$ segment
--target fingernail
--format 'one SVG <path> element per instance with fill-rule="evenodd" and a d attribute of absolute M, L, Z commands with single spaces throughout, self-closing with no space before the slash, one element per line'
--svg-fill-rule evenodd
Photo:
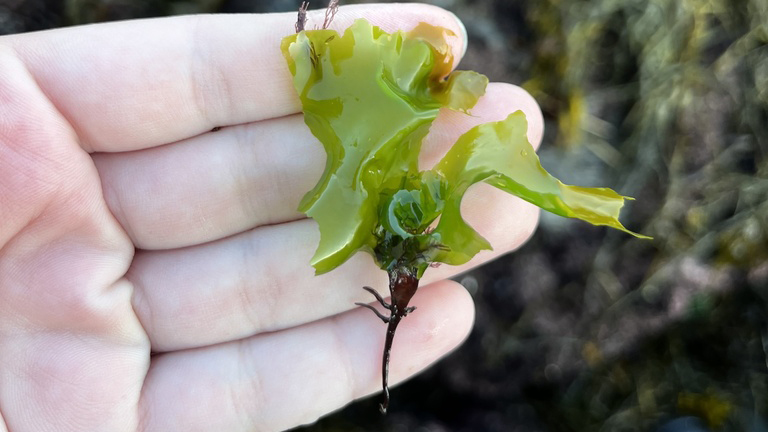
<path fill-rule="evenodd" d="M 467 50 L 468 44 L 468 34 L 465 26 L 462 21 L 457 15 L 452 12 L 449 12 L 453 15 L 457 22 L 461 31 L 462 43 L 462 57 L 463 57 Z"/>

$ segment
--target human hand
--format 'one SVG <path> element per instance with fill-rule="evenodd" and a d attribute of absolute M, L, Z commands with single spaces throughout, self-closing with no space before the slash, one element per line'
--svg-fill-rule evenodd
<path fill-rule="evenodd" d="M 384 328 L 379 320 L 352 303 L 370 300 L 362 285 L 386 291 L 386 275 L 363 253 L 335 271 L 316 277 L 309 262 L 318 240 L 316 225 L 295 209 L 303 193 L 312 187 L 323 170 L 324 152 L 303 123 L 299 103 L 278 44 L 293 28 L 295 13 L 270 15 L 194 16 L 86 26 L 0 38 L 0 392 L 0 431 L 227 431 L 280 430 L 311 421 L 358 398 L 378 391 Z M 466 338 L 473 319 L 472 301 L 460 285 L 445 278 L 518 247 L 534 231 L 538 210 L 489 186 L 481 185 L 464 201 L 464 216 L 496 249 L 479 255 L 466 266 L 429 269 L 413 302 L 420 310 L 403 321 L 392 352 L 391 381 L 398 382 L 426 367 Z M 461 134 L 476 124 L 499 120 L 520 108 L 527 114 L 531 143 L 540 143 L 543 120 L 536 104 L 521 88 L 493 83 L 471 114 L 441 112 L 424 144 L 424 166 L 434 163 Z M 410 28 L 422 20 L 462 33 L 453 17 L 439 8 L 416 4 L 342 7 L 331 26 L 341 30 L 361 16 L 389 31 Z M 321 11 L 309 13 L 308 29 L 323 21 Z M 459 54 L 466 41 L 456 37 L 454 48 Z"/>

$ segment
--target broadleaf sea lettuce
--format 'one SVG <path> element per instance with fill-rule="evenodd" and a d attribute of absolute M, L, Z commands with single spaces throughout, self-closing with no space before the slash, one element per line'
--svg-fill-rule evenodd
<path fill-rule="evenodd" d="M 320 244 L 311 263 L 320 274 L 337 267 L 360 249 L 373 250 L 378 242 L 375 233 L 379 220 L 379 205 L 383 197 L 402 189 L 420 188 L 418 157 L 421 144 L 440 108 L 447 105 L 459 110 L 470 109 L 483 93 L 487 82 L 485 76 L 472 72 L 453 73 L 447 81 L 443 80 L 452 62 L 451 52 L 443 38 L 436 38 L 432 32 L 447 32 L 423 24 L 409 33 L 397 32 L 391 35 L 363 20 L 359 20 L 341 36 L 331 30 L 304 31 L 283 39 L 283 49 L 301 99 L 306 123 L 325 148 L 327 155 L 326 170 L 315 188 L 306 194 L 298 208 L 318 222 L 321 234 Z M 420 33 L 443 42 L 437 49 L 421 38 Z"/>
<path fill-rule="evenodd" d="M 449 30 L 422 23 L 409 32 L 399 31 L 390 34 L 360 18 L 341 35 L 329 29 L 304 30 L 283 38 L 282 49 L 301 100 L 305 123 L 324 147 L 327 155 L 325 170 L 317 185 L 305 195 L 298 208 L 317 221 L 321 240 L 311 263 L 319 274 L 335 269 L 359 250 L 370 252 L 379 266 L 389 274 L 391 303 L 387 303 L 373 289 L 366 287 L 390 313 L 387 317 L 368 305 L 388 326 L 382 373 L 385 400 L 381 407 L 385 412 L 388 401 L 387 375 L 390 348 L 398 322 L 415 308 L 407 306 L 424 271 L 433 263 L 462 264 L 491 245 L 461 218 L 460 203 L 470 185 L 483 181 L 558 215 L 581 219 L 596 225 L 605 225 L 642 237 L 627 230 L 617 218 L 626 198 L 607 188 L 587 188 L 565 185 L 545 171 L 527 138 L 527 120 L 521 111 L 510 114 L 505 120 L 476 126 L 463 135 L 435 167 L 423 171 L 417 164 L 421 144 L 441 107 L 468 113 L 485 91 L 488 78 L 473 71 L 451 71 L 454 58 L 446 38 L 454 35 Z"/>

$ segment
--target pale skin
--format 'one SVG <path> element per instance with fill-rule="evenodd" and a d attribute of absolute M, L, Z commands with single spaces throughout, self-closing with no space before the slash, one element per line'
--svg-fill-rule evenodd
<path fill-rule="evenodd" d="M 199 16 L 114 23 L 2 37 L 0 47 L 0 431 L 273 431 L 308 423 L 357 399 L 379 391 L 384 327 L 379 319 L 353 303 L 371 301 L 364 284 L 386 293 L 386 274 L 377 269 L 368 255 L 358 254 L 342 267 L 317 277 L 308 263 L 318 241 L 317 225 L 295 210 L 303 193 L 311 188 L 323 169 L 324 151 L 301 121 L 300 106 L 279 48 L 280 38 L 294 30 L 295 13 L 267 15 Z M 534 207 L 483 184 L 465 199 L 464 217 L 494 245 L 494 251 L 482 253 L 466 266 L 429 269 L 412 303 L 419 309 L 402 321 L 392 352 L 391 383 L 399 382 L 420 371 L 456 347 L 467 336 L 473 321 L 472 300 L 459 284 L 445 279 L 518 247 L 533 233 L 539 213 Z M 471 117 L 460 113 L 442 112 L 425 144 L 424 165 L 434 163 L 462 133 L 475 124 L 502 119 L 519 108 L 528 115 L 530 142 L 538 146 L 544 128 L 538 106 L 522 89 L 506 84 L 492 84 Z M 411 29 L 421 20 L 462 33 L 453 16 L 437 7 L 414 5 L 342 6 L 330 28 L 345 29 L 355 18 L 365 18 L 386 30 Z M 322 24 L 323 11 L 309 11 L 307 29 Z M 451 42 L 458 57 L 466 42 L 457 36 Z"/>

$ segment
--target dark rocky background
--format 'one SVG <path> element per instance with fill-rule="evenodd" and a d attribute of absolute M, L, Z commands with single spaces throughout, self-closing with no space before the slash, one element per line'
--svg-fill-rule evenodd
<path fill-rule="evenodd" d="M 606 185 L 637 199 L 623 216 L 630 228 L 656 237 L 652 242 L 544 214 L 539 231 L 524 248 L 459 278 L 477 300 L 477 321 L 471 337 L 459 350 L 420 376 L 393 390 L 391 413 L 383 419 L 376 410 L 377 398 L 360 401 L 302 431 L 652 431 L 678 417 L 698 417 L 703 428 L 728 431 L 767 431 L 768 405 L 768 12 L 768 0 L 430 0 L 462 17 L 470 35 L 470 47 L 461 68 L 478 70 L 494 80 L 521 84 L 535 96 L 546 114 L 547 131 L 540 155 L 546 168 L 565 181 L 585 185 Z M 0 0 L 0 35 L 93 22 L 184 13 L 293 11 L 299 0 L 187 0 Z"/>

